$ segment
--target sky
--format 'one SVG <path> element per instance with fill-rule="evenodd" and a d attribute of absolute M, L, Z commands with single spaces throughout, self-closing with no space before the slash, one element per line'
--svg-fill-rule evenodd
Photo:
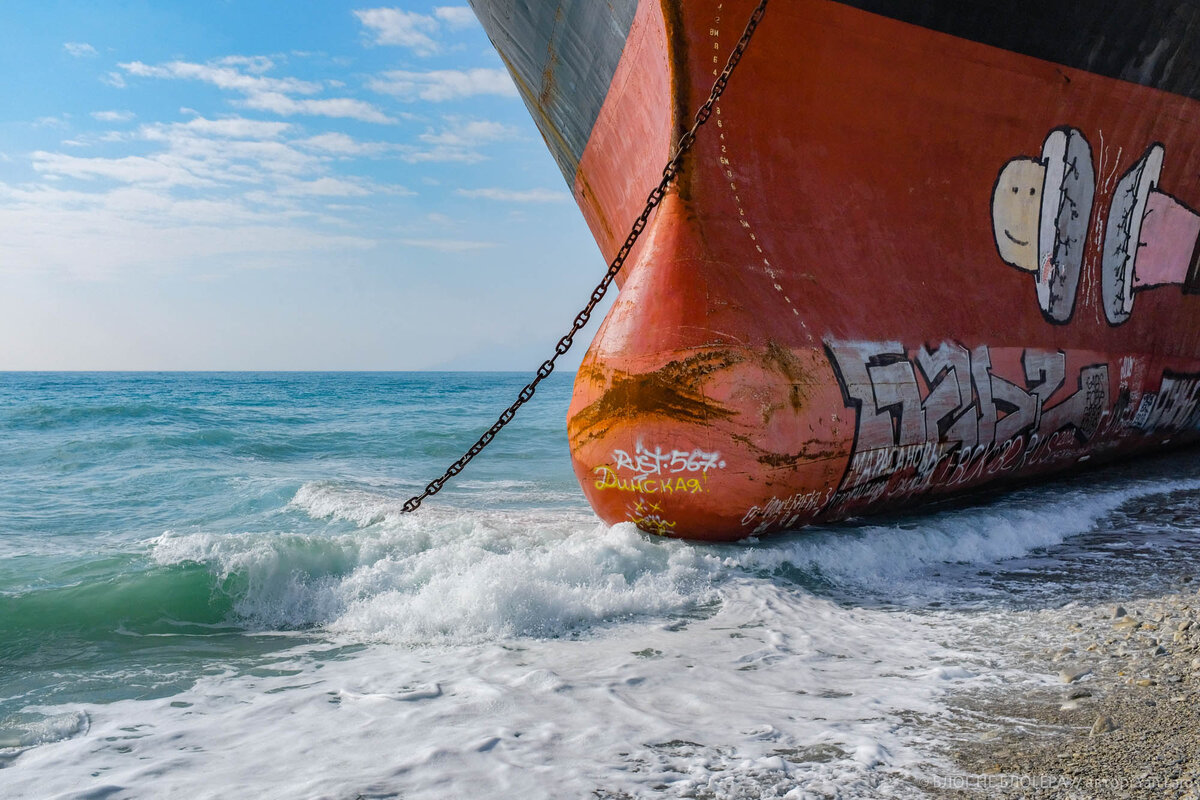
<path fill-rule="evenodd" d="M 514 86 L 470 9 L 462 5 L 222 0 L 208 2 L 5 0 L 0 10 L 0 187 L 0 370 L 382 370 L 461 369 L 534 370 L 549 354 L 607 267 Z M 577 364 L 596 326 L 595 320 L 565 362 Z"/>

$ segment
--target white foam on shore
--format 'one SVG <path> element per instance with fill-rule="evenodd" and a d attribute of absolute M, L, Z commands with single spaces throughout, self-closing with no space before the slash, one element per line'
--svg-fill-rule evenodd
<path fill-rule="evenodd" d="M 763 542 L 766 546 L 750 549 L 740 563 L 747 568 L 778 569 L 784 565 L 813 573 L 850 594 L 866 592 L 875 598 L 896 602 L 922 603 L 939 599 L 959 588 L 944 579 L 943 570 L 948 567 L 994 565 L 1055 546 L 1092 529 L 1097 523 L 1130 500 L 1175 491 L 1200 489 L 1200 480 L 1144 480 L 1086 488 L 1058 486 L 1048 490 L 1030 489 L 1014 492 L 989 505 L 950 509 L 882 524 L 816 528 L 789 537 Z"/>
<path fill-rule="evenodd" d="M 332 518 L 352 522 L 362 528 L 402 514 L 403 501 L 389 500 L 366 490 L 343 487 L 327 482 L 309 482 L 302 485 L 288 505 L 303 511 L 315 518 L 322 519 Z"/>
<path fill-rule="evenodd" d="M 13 719 L 0 720 L 0 756 L 13 755 L 25 749 L 59 741 L 86 733 L 89 727 L 89 719 L 86 713 L 77 710 L 46 714 L 40 713 L 35 709 L 31 709 Z"/>
<path fill-rule="evenodd" d="M 584 515 L 546 511 L 468 514 L 443 511 L 423 517 L 394 517 L 368 531 L 328 534 L 165 534 L 152 541 L 152 558 L 161 565 L 200 563 L 213 573 L 218 590 L 231 594 L 240 620 L 253 629 L 323 625 L 333 632 L 402 644 L 469 643 L 507 636 L 559 636 L 640 616 L 683 613 L 717 598 L 711 586 L 712 567 L 699 549 L 646 539 L 629 525 L 609 529 Z M 376 518 L 376 508 L 363 502 L 359 492 L 349 492 L 339 513 L 362 513 L 364 518 Z M 313 515 L 327 515 L 326 505 L 318 505 Z"/>
<path fill-rule="evenodd" d="M 30 750 L 4 775 L 16 797 L 52 796 L 73 790 L 87 774 L 101 773 L 107 786 L 159 796 L 221 797 L 250 790 L 262 797 L 352 797 L 357 796 L 554 798 L 599 796 L 760 798 L 804 796 L 797 787 L 844 797 L 916 797 L 899 771 L 918 759 L 909 743 L 912 715 L 937 715 L 940 692 L 976 679 L 972 665 L 928 637 L 928 621 L 919 617 L 843 608 L 817 597 L 746 583 L 726 586 L 715 614 L 681 623 L 644 619 L 578 637 L 504 639 L 467 645 L 412 646 L 378 644 L 347 659 L 323 660 L 315 647 L 299 649 L 269 666 L 290 675 L 231 673 L 202 677 L 193 688 L 169 698 L 89 707 L 94 729 L 88 738 Z"/>
<path fill-rule="evenodd" d="M 149 545 L 158 564 L 206 564 L 217 590 L 232 594 L 239 620 L 252 630 L 319 626 L 330 642 L 297 648 L 260 671 L 229 664 L 173 697 L 46 710 L 47 715 L 86 712 L 93 724 L 87 735 L 34 747 L 3 771 L 13 797 L 69 796 L 99 776 L 115 793 L 214 798 L 249 793 L 264 797 L 691 797 L 743 798 L 828 796 L 862 798 L 921 796 L 908 777 L 947 773 L 928 747 L 947 692 L 997 684 L 1006 677 L 998 630 L 1012 630 L 1012 614 L 990 627 L 988 611 L 902 610 L 877 600 L 941 596 L 935 573 L 945 563 L 992 564 L 1060 543 L 1133 498 L 1176 489 L 1200 489 L 1200 481 L 1157 481 L 1112 487 L 1023 492 L 985 507 L 943 511 L 920 518 L 786 536 L 756 544 L 715 547 L 647 538 L 627 525 L 606 528 L 582 512 L 536 509 L 506 512 L 432 508 L 418 516 L 394 514 L 395 499 L 351 486 L 305 485 L 291 503 L 315 519 L 336 519 L 362 526 L 350 534 L 334 525 L 327 534 L 166 533 Z M 859 590 L 873 601 L 860 607 L 813 593 L 788 570 L 828 583 L 840 597 Z M 321 651 L 364 642 L 367 649 L 334 657 Z"/>
<path fill-rule="evenodd" d="M 523 520 L 535 521 L 538 509 L 544 509 L 543 517 L 559 524 L 562 520 L 562 508 L 550 510 L 549 506 L 574 506 L 581 512 L 573 518 L 581 520 L 594 518 L 582 504 L 582 497 L 574 487 L 569 491 L 552 489 L 519 480 L 475 481 L 464 480 L 453 485 L 455 489 L 466 490 L 467 495 L 446 493 L 420 510 L 423 519 L 431 517 L 444 519 L 448 515 L 477 514 L 476 509 L 489 508 L 499 503 L 521 501 Z M 326 481 L 314 481 L 303 484 L 288 504 L 288 508 L 299 510 L 316 519 L 340 520 L 352 523 L 361 528 L 371 527 L 381 523 L 398 523 L 404 516 L 403 507 L 410 494 L 416 494 L 419 490 L 415 488 L 389 487 L 392 491 L 386 495 L 378 489 L 348 486 Z M 507 515 L 512 509 L 504 509 L 501 513 Z"/>

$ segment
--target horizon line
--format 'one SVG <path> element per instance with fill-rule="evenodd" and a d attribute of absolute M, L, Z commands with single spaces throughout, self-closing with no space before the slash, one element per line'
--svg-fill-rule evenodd
<path fill-rule="evenodd" d="M 438 373 L 454 374 L 459 373 L 496 374 L 536 374 L 538 370 L 468 369 L 449 369 L 428 368 L 424 369 L 0 369 L 0 375 L 9 374 L 260 374 L 264 373 L 287 374 L 415 374 Z M 555 369 L 548 378 L 556 374 L 575 373 L 577 369 L 564 367 Z"/>

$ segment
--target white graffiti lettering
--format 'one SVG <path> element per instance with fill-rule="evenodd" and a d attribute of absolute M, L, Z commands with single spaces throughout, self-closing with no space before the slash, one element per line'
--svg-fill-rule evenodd
<path fill-rule="evenodd" d="M 795 494 L 783 499 L 774 496 L 762 506 L 755 505 L 748 510 L 741 520 L 743 526 L 756 525 L 751 534 L 756 534 L 772 529 L 787 528 L 793 525 L 803 516 L 810 516 L 821 510 L 833 496 L 835 490 L 831 487 L 826 489 L 819 489 Z"/>
<path fill-rule="evenodd" d="M 644 478 L 652 476 L 677 475 L 685 472 L 692 473 L 706 473 L 711 470 L 722 469 L 726 466 L 718 451 L 709 452 L 698 448 L 690 451 L 674 449 L 665 452 L 660 446 L 650 450 L 639 441 L 632 454 L 624 450 L 614 449 L 612 457 L 615 472 L 632 472 L 634 478 Z"/>

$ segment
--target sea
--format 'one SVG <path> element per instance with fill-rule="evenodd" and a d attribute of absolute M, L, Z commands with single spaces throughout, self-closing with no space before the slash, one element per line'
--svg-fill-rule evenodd
<path fill-rule="evenodd" d="M 722 546 L 669 540 L 601 522 L 585 503 L 570 466 L 564 422 L 573 376 L 556 374 L 470 467 L 411 515 L 402 504 L 460 455 L 514 398 L 528 376 L 508 373 L 0 373 L 0 798 L 644 798 L 916 798 L 954 771 L 946 751 L 963 731 L 964 698 L 1017 694 L 1058 680 L 1027 667 L 1043 632 L 1119 603 L 1195 588 L 1200 569 L 1200 455 L 1186 450 L 897 516 L 867 518 Z"/>

